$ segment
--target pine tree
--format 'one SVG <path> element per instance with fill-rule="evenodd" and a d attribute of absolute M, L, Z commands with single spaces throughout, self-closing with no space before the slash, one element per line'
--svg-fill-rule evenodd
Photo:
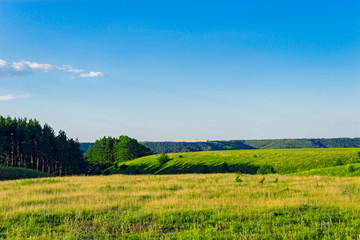
<path fill-rule="evenodd" d="M 82 174 L 87 172 L 88 166 L 81 151 L 79 142 L 72 139 L 68 139 L 64 131 L 60 131 L 56 137 L 54 131 L 50 126 L 46 124 L 42 127 L 36 119 L 27 119 L 4 117 L 0 116 L 0 166 L 24 167 L 50 173 L 56 175 Z"/>

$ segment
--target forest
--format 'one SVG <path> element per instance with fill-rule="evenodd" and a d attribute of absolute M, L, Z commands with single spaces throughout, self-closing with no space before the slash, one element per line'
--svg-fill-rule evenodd
<path fill-rule="evenodd" d="M 19 167 L 37 170 L 59 176 L 66 175 L 83 174 L 87 172 L 87 163 L 84 158 L 83 153 L 80 149 L 80 144 L 78 141 L 68 137 L 64 131 L 60 130 L 56 135 L 54 131 L 48 124 L 41 125 L 37 120 L 32 119 L 4 117 L 0 116 L 0 165 L 6 167 Z"/>
<path fill-rule="evenodd" d="M 211 140 L 195 142 L 178 141 L 176 142 L 169 141 L 155 142 L 146 141 L 141 143 L 151 149 L 155 154 L 166 153 L 193 152 L 206 151 L 231 150 L 261 149 L 287 149 L 310 148 L 356 148 L 360 147 L 360 138 L 331 138 L 307 139 L 275 139 L 253 140 Z M 94 145 L 94 143 L 85 142 L 81 144 L 81 149 L 86 153 L 89 147 Z"/>
<path fill-rule="evenodd" d="M 114 165 L 115 163 L 122 162 L 149 155 L 153 154 L 153 151 L 144 145 L 139 143 L 136 139 L 131 138 L 127 136 L 120 136 L 119 138 L 109 137 L 104 137 L 96 141 L 94 145 L 90 146 L 85 156 L 91 167 L 90 172 L 94 174 L 100 174 L 100 170 L 101 171 Z"/>
<path fill-rule="evenodd" d="M 211 140 L 200 142 L 173 142 L 169 141 L 159 142 L 143 142 L 143 144 L 153 150 L 156 155 L 163 152 L 167 153 L 186 152 L 208 151 L 227 150 L 263 149 L 285 149 L 308 148 L 356 148 L 360 147 L 360 138 L 329 138 L 331 139 L 322 138 L 320 139 L 275 139 L 253 140 L 224 140 L 215 141 Z M 83 147 L 85 152 L 88 143 L 82 144 Z"/>
<path fill-rule="evenodd" d="M 93 174 L 101 174 L 101 171 L 111 166 L 116 162 L 125 161 L 148 155 L 153 154 L 153 151 L 136 140 L 127 136 L 120 136 L 119 138 L 105 137 L 96 141 L 85 155 L 80 147 L 81 145 L 78 141 L 68 137 L 64 131 L 60 130 L 58 134 L 47 124 L 42 125 L 35 119 L 18 118 L 4 117 L 0 116 L 0 167 L 14 167 L 31 169 L 47 173 L 58 176 L 70 175 Z"/>

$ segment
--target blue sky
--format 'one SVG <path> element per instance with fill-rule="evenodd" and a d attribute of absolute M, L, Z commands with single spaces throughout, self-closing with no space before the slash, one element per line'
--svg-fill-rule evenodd
<path fill-rule="evenodd" d="M 48 123 L 57 131 L 61 129 L 67 132 L 69 136 L 84 141 L 93 141 L 103 136 L 117 136 L 125 134 L 140 140 L 242 139 L 329 137 L 360 137 L 360 83 L 360 3 L 356 1 L 131 1 L 0 1 L 0 116 L 36 118 L 42 123 Z"/>

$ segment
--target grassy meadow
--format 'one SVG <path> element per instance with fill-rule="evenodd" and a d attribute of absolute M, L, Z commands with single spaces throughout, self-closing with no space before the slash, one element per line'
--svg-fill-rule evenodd
<path fill-rule="evenodd" d="M 17 180 L 0 182 L 0 238 L 13 239 L 223 239 L 358 239 L 360 226 L 360 178 L 318 176 L 252 175 L 239 175 L 228 173 L 222 174 L 131 175 L 86 176 Z"/>
<path fill-rule="evenodd" d="M 360 177 L 360 163 L 359 149 L 315 149 L 249 150 L 219 151 L 169 154 L 170 160 L 163 164 L 159 163 L 157 154 L 122 163 L 105 171 L 118 175 L 100 176 L 83 176 L 38 178 L 7 181 L 0 181 L 0 239 L 7 239 L 360 239 Z M 49 175 L 32 175 L 24 169 L 0 168 L 0 172 L 3 180 L 12 175 L 23 177 L 44 177 Z M 271 165 L 277 174 L 260 175 L 256 174 L 261 165 Z"/>
<path fill-rule="evenodd" d="M 176 153 L 168 154 L 170 160 L 162 166 L 157 159 L 159 155 L 153 155 L 140 158 L 123 163 L 119 163 L 117 168 L 112 167 L 107 171 L 110 173 L 133 174 L 139 173 L 142 174 L 167 174 L 190 173 L 211 173 L 238 172 L 250 174 L 256 174 L 261 165 L 269 165 L 273 167 L 276 173 L 285 174 L 293 173 L 336 166 L 359 163 L 360 161 L 359 152 L 359 148 L 325 148 L 323 149 L 283 149 L 241 150 L 217 151 L 182 153 Z M 125 169 L 120 168 L 124 163 L 129 167 Z M 228 165 L 228 169 L 223 168 L 224 161 Z"/>

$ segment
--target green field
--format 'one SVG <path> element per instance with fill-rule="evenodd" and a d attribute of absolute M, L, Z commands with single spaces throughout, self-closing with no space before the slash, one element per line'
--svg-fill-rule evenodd
<path fill-rule="evenodd" d="M 34 178 L 47 177 L 51 177 L 52 175 L 50 174 L 34 170 L 22 168 L 6 167 L 0 167 L 0 180 L 11 180 L 29 178 Z"/>
<path fill-rule="evenodd" d="M 213 173 L 236 172 L 251 174 L 256 174 L 261 165 L 271 165 L 277 173 L 286 174 L 342 165 L 352 164 L 360 162 L 359 155 L 360 149 L 356 148 L 336 148 L 332 149 L 292 149 L 258 150 L 242 150 L 220 151 L 215 151 L 188 153 L 178 153 L 168 154 L 171 160 L 162 166 L 158 161 L 158 155 L 147 156 L 123 163 L 119 163 L 117 168 L 113 167 L 109 169 L 108 173 L 112 173 L 133 174 L 137 173 L 144 174 L 168 174 L 191 173 Z M 228 169 L 224 169 L 223 164 L 226 162 Z M 125 169 L 119 166 L 124 165 L 129 166 Z"/>
<path fill-rule="evenodd" d="M 291 174 L 289 175 L 300 176 L 332 176 L 349 177 L 360 176 L 360 164 L 346 164 L 348 165 L 340 166 L 330 167 L 318 169 L 312 169 L 314 170 L 305 171 Z"/>
<path fill-rule="evenodd" d="M 236 182 L 236 174 L 228 173 L 226 174 L 140 175 L 131 176 L 122 175 L 83 177 L 70 177 L 8 181 L 0 182 L 0 237 L 11 239 L 227 239 L 355 239 L 359 236 L 360 222 L 360 178 L 320 177 L 302 177 L 278 175 L 266 175 L 264 180 L 262 175 L 243 175 L 239 176 L 242 181 Z"/>
<path fill-rule="evenodd" d="M 108 176 L 82 176 L 28 179 L 0 182 L 0 239 L 9 239 L 359 239 L 360 226 L 360 177 L 359 149 L 290 149 L 288 150 L 255 150 L 221 151 L 169 154 L 170 160 L 162 166 L 157 159 L 158 155 L 149 156 L 122 163 L 107 170 L 107 173 L 125 173 Z M 271 165 L 277 174 L 260 175 L 256 174 L 261 165 Z M 23 169 L 0 168 L 1 171 L 9 173 L 18 171 L 27 172 Z"/>

